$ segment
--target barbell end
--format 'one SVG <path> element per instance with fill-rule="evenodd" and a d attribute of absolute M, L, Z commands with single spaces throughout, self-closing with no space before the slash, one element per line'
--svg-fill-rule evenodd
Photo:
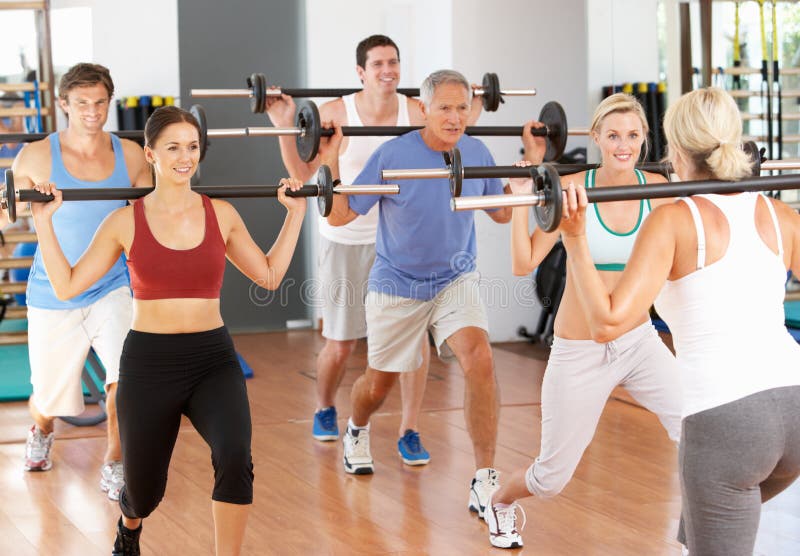
<path fill-rule="evenodd" d="M 248 89 L 190 89 L 190 95 L 195 98 L 234 98 L 241 97 L 248 98 L 252 96 L 252 91 Z"/>
<path fill-rule="evenodd" d="M 536 96 L 538 91 L 534 88 L 530 89 L 520 89 L 500 90 L 500 96 Z"/>

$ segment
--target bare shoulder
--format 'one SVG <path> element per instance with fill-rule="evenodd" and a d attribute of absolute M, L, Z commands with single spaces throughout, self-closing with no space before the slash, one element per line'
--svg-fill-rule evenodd
<path fill-rule="evenodd" d="M 214 209 L 218 214 L 224 214 L 229 215 L 234 214 L 238 215 L 238 211 L 235 209 L 231 203 L 222 199 L 214 198 L 210 198 L 211 202 Z"/>
<path fill-rule="evenodd" d="M 344 102 L 341 98 L 337 98 L 321 105 L 319 109 L 321 120 L 326 121 L 331 120 L 340 125 L 345 125 L 347 122 L 346 111 Z"/>
<path fill-rule="evenodd" d="M 235 229 L 241 228 L 243 221 L 238 211 L 230 202 L 220 199 L 211 199 L 212 204 L 220 231 L 224 238 L 228 238 L 230 233 Z"/>
<path fill-rule="evenodd" d="M 12 166 L 15 178 L 15 182 L 21 187 L 32 187 L 33 184 L 48 181 L 52 162 L 51 157 L 49 140 L 47 139 L 37 141 L 28 143 L 16 156 Z"/>
<path fill-rule="evenodd" d="M 134 205 L 128 205 L 116 209 L 109 214 L 106 219 L 106 226 L 118 231 L 122 231 L 133 226 L 134 218 Z M 144 202 L 140 200 L 137 202 Z"/>
<path fill-rule="evenodd" d="M 767 202 L 771 202 L 775 210 L 777 216 L 781 224 L 796 226 L 800 225 L 800 214 L 794 209 L 787 204 L 777 199 L 765 196 L 761 197 Z"/>
<path fill-rule="evenodd" d="M 406 97 L 407 107 L 409 117 L 409 121 L 411 125 L 423 125 L 424 121 L 421 106 L 421 100 L 411 97 Z"/>
<path fill-rule="evenodd" d="M 694 234 L 694 228 L 690 211 L 687 205 L 674 199 L 671 199 L 655 207 L 645 220 L 643 226 L 662 228 L 666 227 L 677 229 L 689 228 Z"/>
<path fill-rule="evenodd" d="M 140 164 L 144 164 L 144 152 L 141 146 L 135 142 L 129 139 L 120 139 L 123 150 L 123 152 L 126 162 L 136 162 Z"/>

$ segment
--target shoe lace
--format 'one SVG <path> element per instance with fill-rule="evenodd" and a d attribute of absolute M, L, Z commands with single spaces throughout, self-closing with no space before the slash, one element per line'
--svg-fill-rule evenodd
<path fill-rule="evenodd" d="M 352 443 L 352 455 L 358 457 L 370 457 L 370 450 L 369 435 L 366 430 L 361 430 L 358 436 L 351 435 Z"/>
<path fill-rule="evenodd" d="M 47 457 L 50 445 L 48 437 L 50 435 L 45 435 L 37 429 L 33 433 L 30 440 L 27 444 L 28 453 L 27 456 L 32 459 L 43 459 Z"/>
<path fill-rule="evenodd" d="M 497 518 L 498 528 L 498 534 L 509 534 L 517 532 L 516 525 L 517 516 L 516 511 L 518 508 L 523 517 L 523 521 L 522 525 L 519 529 L 520 532 L 524 529 L 527 519 L 524 509 L 516 503 L 514 503 L 504 508 L 494 508 L 495 514 Z"/>
<path fill-rule="evenodd" d="M 421 452 L 421 445 L 420 440 L 419 433 L 415 431 L 407 431 L 404 436 L 404 440 L 408 447 L 410 452 L 415 453 Z"/>
<path fill-rule="evenodd" d="M 332 429 L 336 422 L 336 413 L 331 409 L 329 410 L 324 410 L 319 413 L 319 419 L 325 429 Z"/>
<path fill-rule="evenodd" d="M 140 556 L 140 549 L 137 535 L 128 533 L 123 531 L 121 534 L 122 542 L 122 550 L 123 556 Z"/>

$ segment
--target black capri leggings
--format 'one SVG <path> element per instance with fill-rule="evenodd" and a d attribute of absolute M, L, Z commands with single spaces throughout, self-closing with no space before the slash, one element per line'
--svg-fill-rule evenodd
<path fill-rule="evenodd" d="M 212 500 L 236 504 L 251 504 L 253 496 L 253 468 L 251 456 L 251 420 L 245 380 L 231 339 L 226 327 L 213 330 L 180 334 L 158 334 L 130 330 L 123 347 L 116 399 L 123 461 L 125 484 L 120 494 L 120 508 L 127 518 L 145 518 L 157 507 L 165 492 L 169 464 L 179 429 L 182 414 L 186 415 L 211 449 L 215 479 Z"/>

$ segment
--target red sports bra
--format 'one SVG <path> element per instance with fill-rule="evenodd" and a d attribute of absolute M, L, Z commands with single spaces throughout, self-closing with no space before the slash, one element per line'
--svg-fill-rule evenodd
<path fill-rule="evenodd" d="M 222 237 L 211 201 L 207 196 L 203 195 L 202 200 L 205 212 L 205 234 L 201 243 L 192 249 L 176 250 L 161 245 L 153 235 L 148 225 L 144 210 L 144 201 L 140 200 L 134 204 L 135 231 L 127 262 L 130 275 L 131 288 L 135 299 L 148 300 L 179 298 L 196 298 L 219 299 L 225 266 L 226 245 Z"/>

